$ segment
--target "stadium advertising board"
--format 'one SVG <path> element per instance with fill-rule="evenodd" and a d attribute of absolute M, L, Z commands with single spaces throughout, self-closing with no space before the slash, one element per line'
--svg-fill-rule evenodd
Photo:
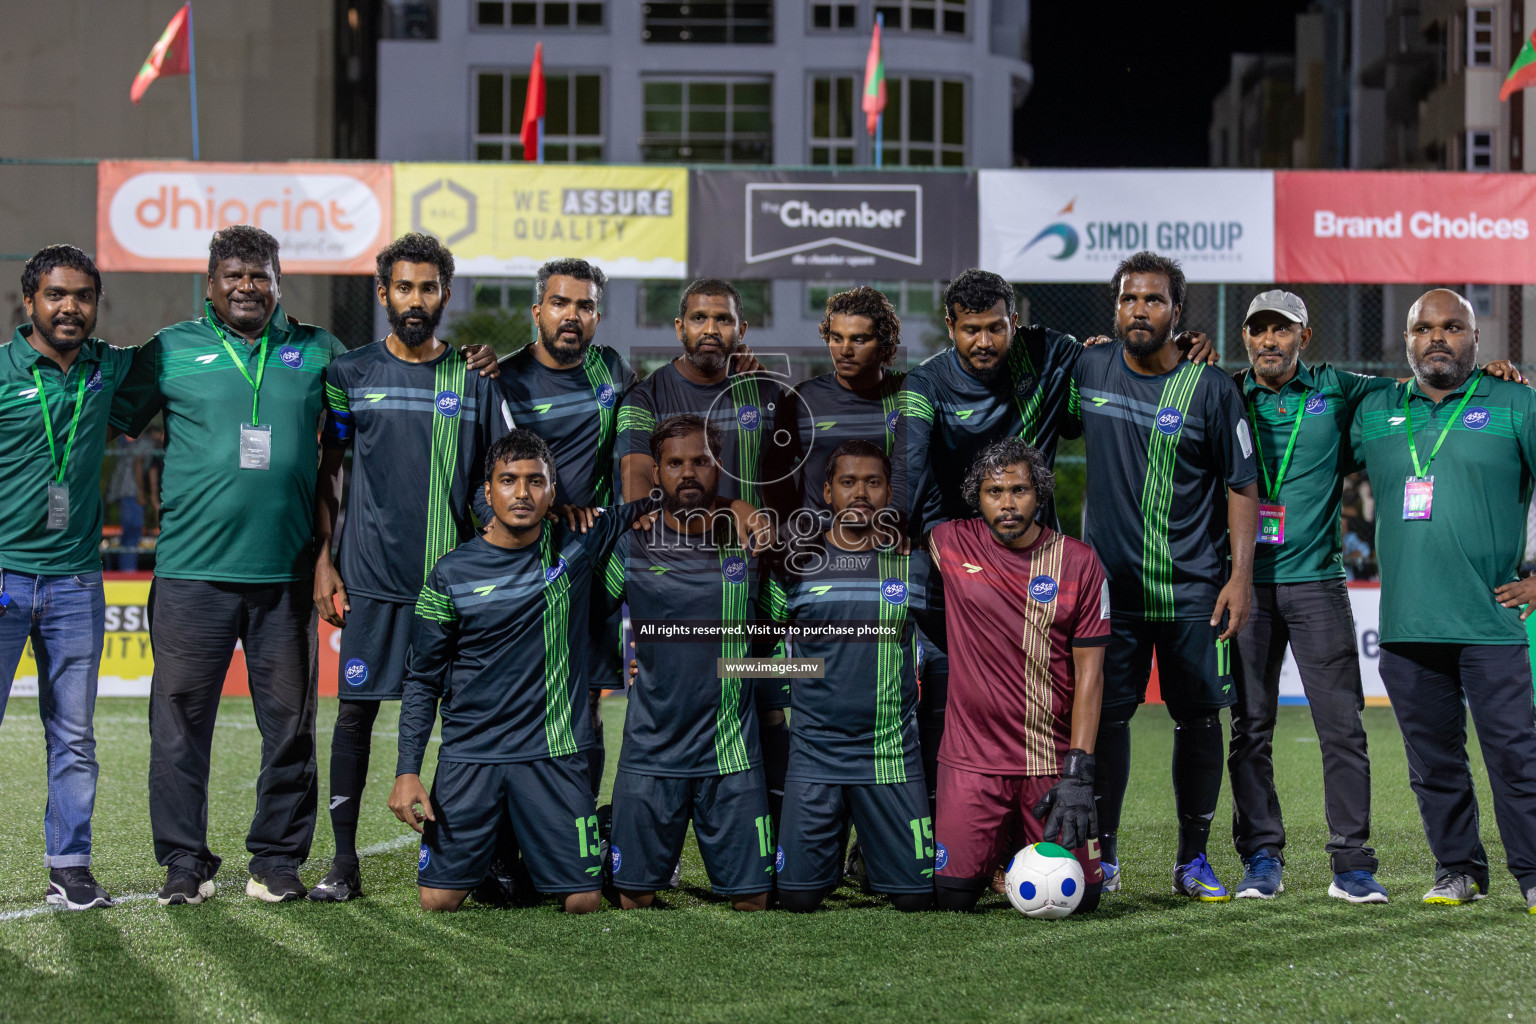
<path fill-rule="evenodd" d="M 395 222 L 400 232 L 411 230 L 433 234 L 453 250 L 459 273 L 532 277 L 543 262 L 558 257 L 580 257 L 600 265 L 611 278 L 682 278 L 687 269 L 688 172 L 680 167 L 550 166 L 507 164 L 396 164 L 395 169 Z"/>
<path fill-rule="evenodd" d="M 97 230 L 97 262 L 103 271 L 207 272 L 209 235 L 230 224 L 250 223 L 271 233 L 281 244 L 282 269 L 289 273 L 368 274 L 374 271 L 374 253 L 391 239 L 392 165 L 376 163 L 207 163 L 184 161 L 104 161 L 98 165 Z"/>
<path fill-rule="evenodd" d="M 1300 282 L 1364 282 L 1417 284 L 1428 281 L 1522 284 L 1536 280 L 1536 247 L 1531 241 L 1536 224 L 1536 180 L 1525 174 L 1346 172 L 1276 172 L 1277 280 Z"/>
<path fill-rule="evenodd" d="M 947 279 L 975 263 L 976 183 L 975 173 L 702 171 L 692 174 L 694 210 L 690 231 L 691 266 L 695 275 L 759 278 Z"/>
<path fill-rule="evenodd" d="M 1268 282 L 1274 280 L 1274 189 L 1271 171 L 1080 171 L 984 170 L 978 173 L 980 265 L 1015 281 L 1097 282 L 1107 280 L 1122 258 L 1146 248 L 1180 260 L 1189 280 L 1203 282 Z"/>

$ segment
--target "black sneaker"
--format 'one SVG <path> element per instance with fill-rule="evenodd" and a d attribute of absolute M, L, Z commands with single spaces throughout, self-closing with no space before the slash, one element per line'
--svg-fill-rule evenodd
<path fill-rule="evenodd" d="M 321 882 L 309 890 L 307 897 L 310 901 L 321 902 L 346 902 L 362 896 L 359 867 L 356 860 L 338 860 L 333 865 Z"/>
<path fill-rule="evenodd" d="M 194 905 L 199 904 L 214 894 L 216 887 L 212 879 L 205 879 L 197 872 L 187 868 L 171 867 L 168 871 L 168 879 L 158 895 L 158 904 L 165 906 L 187 904 Z"/>
<path fill-rule="evenodd" d="M 301 881 L 296 868 L 285 866 L 278 866 L 261 873 L 253 874 L 247 883 L 246 890 L 247 895 L 266 902 L 275 903 L 296 901 L 304 898 L 308 891 Z"/>
<path fill-rule="evenodd" d="M 50 890 L 45 899 L 50 904 L 63 906 L 69 910 L 83 910 L 101 907 L 111 907 L 116 905 L 107 892 L 97 883 L 88 867 L 81 866 L 50 869 Z"/>

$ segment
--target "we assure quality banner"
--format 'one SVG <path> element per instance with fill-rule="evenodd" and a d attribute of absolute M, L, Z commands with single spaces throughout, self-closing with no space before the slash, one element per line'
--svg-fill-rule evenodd
<path fill-rule="evenodd" d="M 437 236 L 453 251 L 460 274 L 532 277 L 543 262 L 560 257 L 578 257 L 600 265 L 608 276 L 618 278 L 682 278 L 687 270 L 688 173 L 684 168 L 567 165 L 465 164 L 395 164 L 395 221 L 398 231 L 423 231 Z"/>

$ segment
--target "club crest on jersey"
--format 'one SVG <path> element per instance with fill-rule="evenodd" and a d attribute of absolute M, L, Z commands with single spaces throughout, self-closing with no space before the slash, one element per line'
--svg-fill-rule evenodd
<path fill-rule="evenodd" d="M 741 583 L 745 581 L 747 574 L 747 563 L 743 557 L 734 555 L 725 559 L 722 565 L 722 574 L 727 583 Z"/>
<path fill-rule="evenodd" d="M 102 370 L 98 367 L 87 381 L 86 386 L 88 391 L 97 392 L 102 391 L 103 383 Z"/>
<path fill-rule="evenodd" d="M 546 583 L 552 583 L 565 573 L 567 568 L 567 562 L 563 556 L 558 558 L 557 563 L 545 569 L 545 573 Z"/>
<path fill-rule="evenodd" d="M 760 410 L 754 405 L 747 404 L 740 407 L 737 413 L 738 422 L 741 429 L 749 431 L 756 431 L 760 424 Z"/>
<path fill-rule="evenodd" d="M 1157 412 L 1155 423 L 1158 430 L 1166 435 L 1171 436 L 1179 432 L 1183 423 L 1183 414 L 1175 407 L 1164 407 Z"/>
<path fill-rule="evenodd" d="M 369 678 L 369 667 L 365 661 L 359 658 L 352 658 L 347 661 L 343 670 L 344 677 L 348 686 L 355 687 L 361 687 Z"/>
<path fill-rule="evenodd" d="M 605 383 L 597 389 L 596 396 L 599 405 L 605 409 L 610 409 L 614 406 L 615 394 L 613 386 Z"/>
<path fill-rule="evenodd" d="M 775 873 L 783 873 L 785 862 L 785 856 L 783 848 L 781 844 L 777 849 L 774 865 L 774 869 Z"/>
<path fill-rule="evenodd" d="M 1305 405 L 1305 412 L 1309 415 L 1321 415 L 1327 411 L 1328 405 L 1326 397 L 1319 393 L 1311 396 L 1307 401 Z"/>
<path fill-rule="evenodd" d="M 622 857 L 621 850 L 616 846 L 610 846 L 610 857 L 611 871 L 616 874 L 620 870 L 622 863 Z"/>
<path fill-rule="evenodd" d="M 1050 603 L 1056 598 L 1058 589 L 1057 581 L 1050 576 L 1042 574 L 1032 579 L 1029 585 L 1030 596 L 1041 603 Z"/>
<path fill-rule="evenodd" d="M 935 859 L 934 863 L 935 871 L 941 871 L 946 867 L 949 856 L 947 849 L 942 843 L 935 843 Z"/>
<path fill-rule="evenodd" d="M 1484 429 L 1490 423 L 1490 412 L 1484 407 L 1473 407 L 1466 410 L 1462 418 L 1463 425 L 1466 429 L 1476 431 Z"/>
<path fill-rule="evenodd" d="M 296 369 L 302 367 L 304 360 L 302 352 L 296 347 L 289 345 L 284 345 L 279 350 L 279 360 L 287 367 Z"/>
<path fill-rule="evenodd" d="M 897 428 L 899 414 L 899 410 L 892 410 L 886 417 L 885 427 L 888 432 L 894 433 Z"/>
<path fill-rule="evenodd" d="M 881 586 L 881 595 L 886 602 L 893 605 L 899 605 L 905 603 L 907 599 L 907 585 L 899 579 L 891 578 L 884 580 Z"/>
<path fill-rule="evenodd" d="M 449 418 L 455 417 L 460 413 L 461 400 L 458 394 L 450 390 L 445 390 L 436 394 L 435 403 L 437 411 L 442 415 Z"/>
<path fill-rule="evenodd" d="M 429 848 L 424 843 L 420 849 L 418 857 L 418 870 L 422 871 L 426 869 L 430 862 L 431 857 Z"/>

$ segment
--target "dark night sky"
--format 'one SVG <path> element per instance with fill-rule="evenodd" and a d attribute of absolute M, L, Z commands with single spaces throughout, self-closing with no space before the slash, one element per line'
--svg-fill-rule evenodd
<path fill-rule="evenodd" d="M 1229 55 L 1234 52 L 1290 52 L 1294 44 L 1294 15 L 1308 7 L 1308 0 L 1178 0 L 1162 3 L 1131 3 L 1124 0 L 1033 0 L 1031 46 L 1036 83 L 1014 122 L 1015 151 L 1032 167 L 1150 166 L 1201 167 L 1208 165 L 1207 130 L 1212 99 L 1229 78 Z"/>

